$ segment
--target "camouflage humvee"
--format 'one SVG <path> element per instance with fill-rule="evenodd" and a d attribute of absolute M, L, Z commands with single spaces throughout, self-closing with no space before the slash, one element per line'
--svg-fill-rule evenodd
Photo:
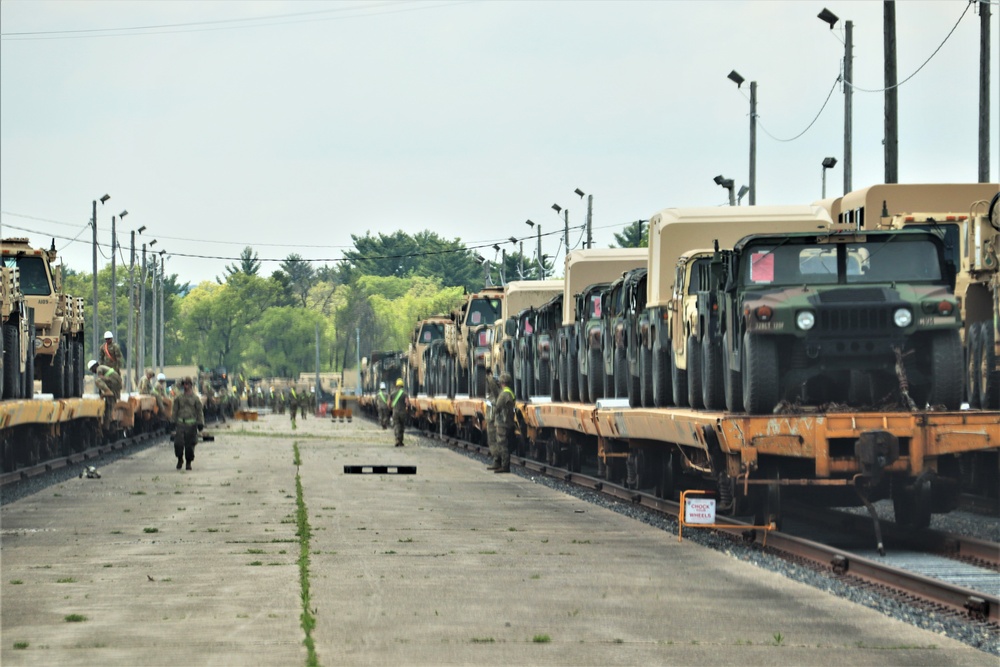
<path fill-rule="evenodd" d="M 503 301 L 505 297 L 502 287 L 489 287 L 468 296 L 464 305 L 452 313 L 452 320 L 456 325 L 445 339 L 448 354 L 456 361 L 458 385 L 458 393 L 468 392 L 470 397 L 484 397 L 486 389 L 486 377 L 491 349 L 493 333 L 492 325 L 501 317 Z"/>
<path fill-rule="evenodd" d="M 605 373 L 614 378 L 609 391 L 609 397 L 612 389 L 615 397 L 628 398 L 632 407 L 640 405 L 640 392 L 638 358 L 639 341 L 638 330 L 639 315 L 646 302 L 646 282 L 649 268 L 641 267 L 627 272 L 612 284 L 604 295 L 602 311 Z"/>
<path fill-rule="evenodd" d="M 403 376 L 409 395 L 414 396 L 426 390 L 426 368 L 424 364 L 424 350 L 435 341 L 444 339 L 446 326 L 451 320 L 444 314 L 418 321 L 411 335 L 411 341 L 406 356 L 406 368 Z"/>
<path fill-rule="evenodd" d="M 722 339 L 726 409 L 754 414 L 771 413 L 782 399 L 811 404 L 835 402 L 862 406 L 901 399 L 914 408 L 928 404 L 957 410 L 962 399 L 963 371 L 959 308 L 954 295 L 955 265 L 944 260 L 943 245 L 935 234 L 917 231 L 887 231 L 883 232 L 767 235 L 751 235 L 739 241 L 731 251 L 720 251 L 716 260 L 722 327 L 716 334 Z"/>
<path fill-rule="evenodd" d="M 577 316 L 575 336 L 578 346 L 580 377 L 580 389 L 581 399 L 594 403 L 607 395 L 612 379 L 608 377 L 605 371 L 603 336 L 603 298 L 610 288 L 611 282 L 602 282 L 587 286 L 581 293 L 576 295 L 576 310 Z"/>

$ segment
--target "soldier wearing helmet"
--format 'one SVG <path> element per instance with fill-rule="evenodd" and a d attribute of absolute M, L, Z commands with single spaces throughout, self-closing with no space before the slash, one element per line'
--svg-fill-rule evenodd
<path fill-rule="evenodd" d="M 400 447 L 404 446 L 403 439 L 405 425 L 407 414 L 407 404 L 408 398 L 404 388 L 404 383 L 402 379 L 397 379 L 395 384 L 396 388 L 390 398 L 390 406 L 392 411 L 395 439 L 395 446 Z"/>
<path fill-rule="evenodd" d="M 501 390 L 494 407 L 494 417 L 497 434 L 497 450 L 500 460 L 500 465 L 493 471 L 497 473 L 510 473 L 510 461 L 509 446 L 513 436 L 515 405 L 514 393 L 511 387 L 513 383 L 511 375 L 505 372 L 500 377 Z"/>
<path fill-rule="evenodd" d="M 122 352 L 120 347 L 114 340 L 113 334 L 110 330 L 105 332 L 104 336 L 105 342 L 100 348 L 99 353 L 99 363 L 110 367 L 120 374 L 124 360 Z"/>
<path fill-rule="evenodd" d="M 153 369 L 147 368 L 142 378 L 139 380 L 138 389 L 138 394 L 150 394 L 152 393 L 154 373 Z"/>
<path fill-rule="evenodd" d="M 375 397 L 380 427 L 384 430 L 388 428 L 390 421 L 389 397 L 386 388 L 385 382 L 380 382 L 379 390 Z"/>
<path fill-rule="evenodd" d="M 156 382 L 151 391 L 152 394 L 156 399 L 159 417 L 165 420 L 169 418 L 166 411 L 164 400 L 167 396 L 166 377 L 163 373 L 159 373 L 156 378 Z"/>
<path fill-rule="evenodd" d="M 181 469 L 182 465 L 186 459 L 186 469 L 191 470 L 194 457 L 194 449 L 197 442 L 197 433 L 204 428 L 204 409 L 200 398 L 193 390 L 193 380 L 187 376 L 181 379 L 182 393 L 173 400 L 172 415 L 175 423 L 174 446 L 177 462 L 176 469 Z"/>
<path fill-rule="evenodd" d="M 95 360 L 90 360 L 87 365 L 88 369 L 95 374 L 95 387 L 99 395 L 105 400 L 104 423 L 105 427 L 110 426 L 114 405 L 120 398 L 120 393 L 122 389 L 122 378 L 114 368 L 100 364 Z"/>

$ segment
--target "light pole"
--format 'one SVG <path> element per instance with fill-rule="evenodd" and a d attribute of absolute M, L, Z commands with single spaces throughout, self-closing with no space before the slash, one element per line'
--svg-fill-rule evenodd
<path fill-rule="evenodd" d="M 568 209 L 563 209 L 559 204 L 553 204 L 551 208 L 557 213 L 557 217 L 561 212 L 565 218 L 563 220 L 564 224 L 564 257 L 569 253 L 569 240 Z"/>
<path fill-rule="evenodd" d="M 111 329 L 113 332 L 116 340 L 119 339 L 117 307 L 117 283 L 116 279 L 117 247 L 116 222 L 115 216 L 112 216 L 111 278 L 112 323 Z M 128 213 L 126 209 L 119 214 L 118 218 L 123 220 Z"/>
<path fill-rule="evenodd" d="M 756 147 L 757 81 L 750 81 L 750 147 L 749 170 L 749 205 L 755 205 L 756 201 Z M 736 83 L 739 88 L 745 79 L 733 69 L 727 77 L 731 80 Z"/>
<path fill-rule="evenodd" d="M 593 195 L 587 195 L 588 199 L 587 204 L 586 233 L 586 239 L 587 237 L 586 245 L 588 249 L 591 249 L 593 244 L 592 237 L 592 213 Z M 573 191 L 582 199 L 585 193 L 581 189 L 577 188 Z"/>
<path fill-rule="evenodd" d="M 159 353 L 160 354 L 158 368 L 161 373 L 163 369 L 165 354 L 165 330 L 164 307 L 164 288 L 166 251 L 160 250 L 160 287 L 159 291 L 160 297 L 160 329 L 159 334 L 160 338 Z"/>
<path fill-rule="evenodd" d="M 822 199 L 826 199 L 826 171 L 835 167 L 837 163 L 836 157 L 825 157 L 822 162 Z"/>
<path fill-rule="evenodd" d="M 145 321 L 146 303 L 146 286 L 148 275 L 148 270 L 146 258 L 146 254 L 147 244 L 142 244 L 142 251 L 141 280 L 139 285 L 140 293 L 140 298 L 138 340 L 138 345 L 139 351 L 138 358 L 137 374 L 144 372 L 146 355 L 146 325 Z M 148 245 L 150 249 L 157 243 L 157 239 L 152 239 Z"/>
<path fill-rule="evenodd" d="M 716 184 L 728 190 L 729 202 L 729 206 L 736 206 L 734 187 L 734 179 L 728 179 L 721 175 L 718 175 L 713 179 Z"/>
<path fill-rule="evenodd" d="M 92 205 L 92 216 L 93 248 L 92 278 L 93 296 L 93 318 L 92 332 L 93 356 L 96 358 L 98 354 L 99 344 L 98 290 L 97 281 L 97 200 L 93 200 Z M 110 198 L 110 194 L 104 194 L 99 200 L 103 206 Z"/>
<path fill-rule="evenodd" d="M 852 118 L 853 76 L 852 52 L 853 48 L 853 21 L 844 21 L 845 37 L 844 42 L 845 52 L 841 79 L 843 83 L 845 103 L 844 112 L 844 144 L 843 159 L 844 181 L 844 195 L 852 190 Z M 840 19 L 825 7 L 817 16 L 821 20 L 829 24 L 831 32 Z"/>
<path fill-rule="evenodd" d="M 157 285 L 158 281 L 157 272 L 157 265 L 158 265 L 156 253 L 153 253 L 151 260 L 151 342 L 151 363 L 150 367 L 155 367 L 158 356 L 158 329 L 157 325 L 158 319 L 158 308 Z"/>
<path fill-rule="evenodd" d="M 539 274 L 539 280 L 545 279 L 545 267 L 542 258 L 541 234 L 542 226 L 529 219 L 524 222 L 531 228 L 536 228 L 536 224 L 537 224 L 537 246 L 536 253 L 538 258 Z"/>
<path fill-rule="evenodd" d="M 138 312 L 135 288 L 135 266 L 136 262 L 135 241 L 135 235 L 146 230 L 146 226 L 140 226 L 137 230 L 133 230 L 130 235 L 130 259 L 129 296 L 130 314 L 129 318 L 127 351 L 130 371 L 127 375 L 126 380 L 127 387 L 131 390 L 132 371 L 136 371 L 138 356 L 135 343 L 138 338 L 137 316 Z"/>

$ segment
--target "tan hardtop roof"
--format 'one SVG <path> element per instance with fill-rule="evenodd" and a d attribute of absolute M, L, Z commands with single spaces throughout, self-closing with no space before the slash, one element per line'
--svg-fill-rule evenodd
<path fill-rule="evenodd" d="M 730 248 L 743 237 L 756 233 L 774 233 L 827 231 L 832 221 L 827 210 L 819 206 L 801 205 L 781 206 L 709 207 L 675 208 L 665 209 L 653 215 L 650 222 L 649 271 L 647 286 L 647 307 L 664 307 L 670 300 L 677 259 L 686 250 L 713 246 L 717 239 L 721 248 Z"/>
<path fill-rule="evenodd" d="M 592 249 L 571 251 L 565 258 L 565 276 L 563 308 L 563 326 L 569 326 L 575 322 L 576 317 L 574 296 L 593 284 L 617 280 L 622 274 L 635 268 L 645 266 L 648 259 L 648 251 L 644 248 L 612 248 L 608 249 Z"/>
<path fill-rule="evenodd" d="M 866 229 L 876 228 L 880 223 L 883 201 L 890 216 L 915 211 L 958 211 L 968 213 L 973 203 L 980 200 L 988 200 L 1000 190 L 999 183 L 909 184 L 877 184 L 845 194 L 841 199 L 840 212 L 844 222 L 861 225 Z M 864 208 L 864 221 L 858 221 L 858 212 Z"/>
<path fill-rule="evenodd" d="M 532 306 L 536 307 L 545 303 L 555 294 L 562 292 L 564 287 L 564 280 L 536 280 L 532 281 L 526 280 L 508 282 L 505 287 L 506 298 L 504 300 L 502 321 L 514 316 L 525 308 Z"/>

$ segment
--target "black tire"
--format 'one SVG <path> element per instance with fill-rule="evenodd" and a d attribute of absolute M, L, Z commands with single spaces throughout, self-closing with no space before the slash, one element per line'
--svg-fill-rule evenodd
<path fill-rule="evenodd" d="M 652 355 L 651 351 L 644 347 L 640 347 L 640 358 L 640 403 L 642 407 L 653 407 L 653 386 Z"/>
<path fill-rule="evenodd" d="M 963 397 L 964 375 L 962 366 L 963 352 L 959 332 L 954 330 L 934 333 L 931 338 L 930 383 L 927 400 L 930 405 L 944 405 L 947 410 L 959 410 Z"/>
<path fill-rule="evenodd" d="M 84 352 L 84 346 L 82 341 L 73 341 L 75 353 L 75 364 L 73 373 L 74 381 L 73 397 L 82 397 L 84 386 L 84 376 L 86 371 L 85 367 Z"/>
<path fill-rule="evenodd" d="M 705 335 L 702 341 L 701 365 L 703 406 L 708 410 L 722 410 L 725 406 L 725 395 L 723 375 L 722 354 L 720 345 L 712 340 L 711 336 Z"/>
<path fill-rule="evenodd" d="M 567 402 L 578 402 L 580 399 L 580 387 L 578 370 L 578 366 L 574 357 L 568 352 L 562 356 L 564 361 L 563 370 L 564 370 L 563 377 L 566 388 L 565 394 Z"/>
<path fill-rule="evenodd" d="M 592 404 L 605 397 L 605 376 L 603 364 L 603 355 L 601 349 L 592 348 L 589 350 L 588 371 L 589 399 Z"/>
<path fill-rule="evenodd" d="M 614 393 L 616 398 L 624 398 L 628 396 L 629 373 L 626 352 L 623 348 L 616 347 L 614 353 L 614 364 L 613 368 L 614 386 Z"/>
<path fill-rule="evenodd" d="M 472 388 L 475 393 L 471 395 L 475 397 L 484 397 L 486 394 L 486 369 L 476 365 L 473 369 L 473 379 Z"/>
<path fill-rule="evenodd" d="M 13 323 L 3 325 L 3 378 L 2 399 L 15 399 L 21 397 L 23 383 L 23 379 L 20 372 L 19 327 Z"/>
<path fill-rule="evenodd" d="M 688 403 L 688 370 L 678 368 L 675 357 L 673 358 L 673 345 L 668 351 L 670 362 L 670 382 L 673 404 L 679 407 L 686 407 Z"/>
<path fill-rule="evenodd" d="M 729 358 L 729 350 L 731 349 L 728 339 L 730 333 L 723 334 L 722 355 L 725 402 L 727 411 L 734 412 L 739 412 L 743 411 L 742 379 L 739 369 L 730 367 Z M 744 355 L 747 351 L 743 350 Z"/>
<path fill-rule="evenodd" d="M 65 337 L 60 340 L 60 345 L 64 350 L 63 379 L 63 383 L 64 397 L 73 397 L 73 373 L 75 366 L 75 349 L 70 338 Z"/>
<path fill-rule="evenodd" d="M 981 364 L 979 360 L 981 324 L 977 322 L 970 325 L 966 334 L 965 356 L 966 366 L 965 379 L 966 397 L 971 409 L 976 409 L 980 407 L 980 370 Z"/>
<path fill-rule="evenodd" d="M 978 395 L 980 406 L 984 409 L 1000 409 L 1000 374 L 996 369 L 996 358 L 994 332 L 992 322 L 982 322 L 979 340 L 979 351 L 977 355 L 980 365 L 979 376 Z"/>
<path fill-rule="evenodd" d="M 748 414 L 770 414 L 779 400 L 779 372 L 776 339 L 771 336 L 752 334 L 748 332 L 744 335 L 743 378 L 744 408 Z"/>
<path fill-rule="evenodd" d="M 699 409 L 703 407 L 703 393 L 701 365 L 701 346 L 696 337 L 690 336 L 687 342 L 687 387 L 688 391 L 687 402 L 691 408 Z"/>
<path fill-rule="evenodd" d="M 43 369 L 42 376 L 42 393 L 51 393 L 54 398 L 59 399 L 65 397 L 64 378 L 65 350 L 64 345 L 59 345 L 55 353 L 51 358 L 47 367 Z"/>
<path fill-rule="evenodd" d="M 676 388 L 673 382 L 674 365 L 671 361 L 671 349 L 662 347 L 656 340 L 651 353 L 652 391 L 652 405 L 656 407 L 668 407 L 672 404 L 677 404 Z"/>
<path fill-rule="evenodd" d="M 637 352 L 639 357 L 635 362 L 640 374 L 633 375 L 628 367 L 626 371 L 629 379 L 627 395 L 630 407 L 641 407 L 642 403 L 641 382 L 641 346 Z"/>
<path fill-rule="evenodd" d="M 23 376 L 22 397 L 28 399 L 32 399 L 34 395 L 35 363 L 34 344 L 34 327 L 29 327 L 28 348 L 25 364 L 25 372 Z"/>

